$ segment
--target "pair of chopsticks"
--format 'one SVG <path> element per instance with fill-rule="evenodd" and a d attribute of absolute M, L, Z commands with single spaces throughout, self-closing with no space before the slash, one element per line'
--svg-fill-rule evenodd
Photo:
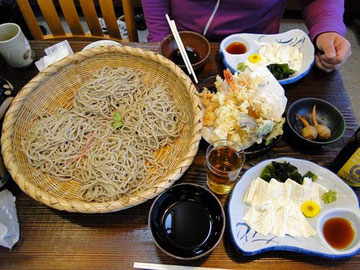
<path fill-rule="evenodd" d="M 168 14 L 165 14 L 167 20 L 171 30 L 182 57 L 186 67 L 189 74 L 193 76 L 195 82 L 198 83 L 198 81 L 192 66 L 185 49 L 181 39 L 174 20 L 170 20 Z"/>
<path fill-rule="evenodd" d="M 144 263 L 138 262 L 134 262 L 133 268 L 136 269 L 156 270 L 227 270 L 225 269 L 216 268 L 200 267 L 184 266 L 176 265 L 162 264 Z"/>

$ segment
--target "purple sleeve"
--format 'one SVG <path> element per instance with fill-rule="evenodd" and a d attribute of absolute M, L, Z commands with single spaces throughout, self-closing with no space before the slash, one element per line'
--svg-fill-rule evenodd
<path fill-rule="evenodd" d="M 302 7 L 304 12 L 305 22 L 309 30 L 309 33 L 311 40 L 314 40 L 317 35 L 324 32 L 336 32 L 343 36 L 346 34 L 346 29 L 345 25 L 343 21 L 344 7 L 344 0 L 301 0 Z"/>
<path fill-rule="evenodd" d="M 171 33 L 170 29 L 167 22 L 165 15 L 170 13 L 170 0 L 142 0 L 142 6 L 144 13 L 149 33 L 148 38 L 148 42 L 153 42 L 162 41 L 165 37 Z"/>

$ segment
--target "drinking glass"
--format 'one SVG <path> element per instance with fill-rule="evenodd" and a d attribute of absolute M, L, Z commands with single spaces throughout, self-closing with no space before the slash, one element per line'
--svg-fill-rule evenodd
<path fill-rule="evenodd" d="M 245 155 L 244 151 L 239 144 L 233 141 L 229 140 L 219 140 L 208 146 L 206 153 L 206 163 L 207 179 L 207 183 L 211 191 L 217 194 L 221 195 L 228 194 L 231 190 L 236 182 L 245 161 Z"/>

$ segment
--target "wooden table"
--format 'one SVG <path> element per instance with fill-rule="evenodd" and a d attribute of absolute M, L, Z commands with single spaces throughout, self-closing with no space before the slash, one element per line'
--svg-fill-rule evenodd
<path fill-rule="evenodd" d="M 0 269 L 131 269 L 134 262 L 143 262 L 225 268 L 233 269 L 246 268 L 258 269 L 263 268 L 290 269 L 301 268 L 301 269 L 338 267 L 360 269 L 360 254 L 348 260 L 332 261 L 325 259 L 287 252 L 268 252 L 256 256 L 246 257 L 236 251 L 231 242 L 228 229 L 219 245 L 207 257 L 193 261 L 179 261 L 166 255 L 156 247 L 151 238 L 147 223 L 148 214 L 152 200 L 136 207 L 119 212 L 106 214 L 82 214 L 62 212 L 48 207 L 34 200 L 22 192 L 12 180 L 6 186 L 16 197 L 16 203 L 18 218 L 20 226 L 20 239 L 11 251 L 0 246 Z M 328 166 L 344 144 L 357 128 L 357 122 L 339 72 L 326 74 L 314 68 L 309 74 L 299 82 L 285 87 L 288 104 L 300 98 L 307 97 L 315 97 L 324 99 L 330 102 L 340 109 L 346 120 L 346 131 L 343 137 L 337 142 L 325 147 L 313 149 L 300 148 L 291 139 L 285 135 L 275 148 L 265 155 L 247 162 L 245 169 L 266 158 L 273 157 L 288 156 L 307 159 L 324 166 Z M 202 141 L 197 155 L 192 165 L 178 182 L 192 182 L 206 186 L 205 159 L 206 142 Z M 0 66 L 0 75 L 8 79 L 14 86 L 17 91 L 38 73 L 34 65 L 26 69 L 13 69 L 3 62 Z M 199 80 L 215 74 L 221 74 L 224 67 L 218 52 L 218 44 L 212 44 L 212 51 L 210 57 L 202 71 L 198 75 Z M 31 45 L 36 55 L 36 60 L 44 55 L 44 49 L 54 42 L 32 41 Z M 130 43 L 129 45 L 157 52 L 159 43 Z M 75 52 L 80 50 L 88 43 L 82 42 L 69 42 Z M 228 196 L 223 196 L 221 200 L 225 208 Z M 360 198 L 360 189 L 356 190 L 356 194 Z"/>

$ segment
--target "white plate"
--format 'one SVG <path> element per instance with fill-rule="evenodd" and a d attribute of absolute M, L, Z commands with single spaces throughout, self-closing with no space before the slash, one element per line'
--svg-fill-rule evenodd
<path fill-rule="evenodd" d="M 281 117 L 285 111 L 287 103 L 287 98 L 286 98 L 284 89 L 275 78 L 269 70 L 265 67 L 261 67 L 251 73 L 255 76 L 263 77 L 265 81 L 262 85 L 259 86 L 258 97 L 264 97 L 267 102 L 273 104 L 277 104 L 276 110 L 275 114 L 279 117 Z M 207 126 L 203 126 L 202 131 L 202 137 L 210 144 L 214 143 L 210 140 L 213 130 L 213 128 Z M 252 146 L 254 143 L 253 144 L 244 146 L 245 145 L 241 145 L 244 150 Z"/>
<path fill-rule="evenodd" d="M 264 161 L 249 169 L 241 178 L 232 191 L 228 206 L 228 213 L 230 224 L 230 233 L 234 244 L 239 251 L 246 255 L 253 255 L 267 251 L 276 250 L 290 251 L 334 259 L 347 258 L 353 256 L 360 251 L 360 214 L 358 198 L 352 189 L 333 173 L 325 168 L 306 160 L 284 157 Z M 316 182 L 329 189 L 336 190 L 338 197 L 336 201 L 329 204 L 323 204 L 319 215 L 313 218 L 307 219 L 316 232 L 316 236 L 307 238 L 299 237 L 294 237 L 287 235 L 284 237 L 279 237 L 272 235 L 265 236 L 252 230 L 244 221 L 243 217 L 249 208 L 243 201 L 244 196 L 252 180 L 256 179 L 260 174 L 263 168 L 273 161 L 282 162 L 286 161 L 297 167 L 300 174 L 304 174 L 310 170 L 321 178 Z M 333 248 L 327 243 L 322 234 L 322 226 L 325 220 L 333 216 L 341 216 L 346 218 L 351 221 L 355 230 L 355 238 L 351 245 L 346 250 L 337 250 Z"/>
<path fill-rule="evenodd" d="M 267 35 L 261 34 L 234 34 L 227 37 L 221 42 L 219 49 L 220 53 L 222 56 L 224 65 L 230 69 L 234 73 L 239 62 L 244 62 L 250 54 L 256 53 L 264 43 L 277 43 L 297 47 L 303 54 L 303 61 L 301 69 L 293 75 L 286 79 L 279 80 L 279 83 L 283 85 L 295 82 L 305 76 L 310 70 L 314 62 L 314 47 L 310 39 L 306 33 L 299 29 L 295 29 L 283 33 Z M 239 55 L 232 55 L 227 53 L 225 49 L 227 45 L 239 39 L 247 41 L 245 43 L 249 44 L 250 49 L 245 54 Z"/>
<path fill-rule="evenodd" d="M 120 43 L 112 40 L 98 40 L 100 41 L 96 41 L 89 44 L 82 49 L 82 51 L 86 51 L 85 50 L 97 47 L 104 46 L 123 46 Z"/>

